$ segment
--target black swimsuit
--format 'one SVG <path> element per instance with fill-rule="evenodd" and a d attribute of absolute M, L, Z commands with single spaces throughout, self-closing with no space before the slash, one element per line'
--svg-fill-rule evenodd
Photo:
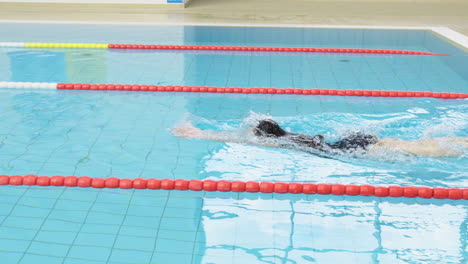
<path fill-rule="evenodd" d="M 377 143 L 378 139 L 374 136 L 361 133 L 360 132 L 354 133 L 334 143 L 328 143 L 324 141 L 324 137 L 321 135 L 310 136 L 301 134 L 289 133 L 285 131 L 274 121 L 270 119 L 266 119 L 260 121 L 253 131 L 256 136 L 263 137 L 277 138 L 280 142 L 280 146 L 287 148 L 299 148 L 303 151 L 314 154 L 316 154 L 312 149 L 329 154 L 333 154 L 341 152 L 352 152 L 361 150 L 365 151 L 368 146 Z"/>
<path fill-rule="evenodd" d="M 281 138 L 283 138 L 293 143 L 298 146 L 312 148 L 324 152 L 332 154 L 338 150 L 342 152 L 349 152 L 361 150 L 367 150 L 367 146 L 377 143 L 378 139 L 374 136 L 361 133 L 357 132 L 359 133 L 354 133 L 336 142 L 332 143 L 328 143 L 324 141 L 322 136 L 310 136 L 306 135 L 296 134 L 289 133 Z"/>
<path fill-rule="evenodd" d="M 378 139 L 374 136 L 360 133 L 355 133 L 348 136 L 343 139 L 333 143 L 327 144 L 333 149 L 338 149 L 344 151 L 356 150 L 363 149 L 361 150 L 366 150 L 368 146 L 377 143 Z"/>

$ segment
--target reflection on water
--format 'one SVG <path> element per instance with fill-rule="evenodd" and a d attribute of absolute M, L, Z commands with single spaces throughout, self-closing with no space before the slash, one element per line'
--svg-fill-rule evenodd
<path fill-rule="evenodd" d="M 311 262 L 324 263 L 423 263 L 427 261 L 450 263 L 459 263 L 465 257 L 463 237 L 466 232 L 466 211 L 463 205 L 424 202 L 420 204 L 407 204 L 407 199 L 385 199 L 391 201 L 382 201 L 378 199 L 318 196 L 302 197 L 287 195 L 276 195 L 273 200 L 271 195 L 260 195 L 260 197 L 243 198 L 204 198 L 203 210 L 209 212 L 204 214 L 202 223 L 206 237 L 206 251 L 201 263 L 307 263 Z M 209 217 L 216 214 L 223 214 L 230 217 L 220 218 Z"/>
<path fill-rule="evenodd" d="M 5 65 L 12 74 L 9 80 L 19 82 L 56 82 L 79 83 L 85 78 L 99 82 L 106 80 L 107 76 L 106 72 L 107 64 L 105 59 L 107 51 L 102 49 L 94 49 L 89 51 L 85 49 L 78 49 L 42 48 L 40 49 L 5 49 L 5 54 L 8 58 L 9 63 L 4 60 Z"/>
<path fill-rule="evenodd" d="M 240 264 L 245 263 L 401 263 L 462 263 L 466 256 L 466 205 L 465 201 L 392 198 L 276 194 L 222 193 L 152 190 L 138 190 L 8 186 L 1 186 L 2 200 L 0 204 L 0 256 L 12 260 L 19 260 L 23 256 L 28 260 L 36 259 L 37 254 L 46 263 L 61 261 L 88 263 L 109 261 L 119 263 L 194 263 Z"/>
<path fill-rule="evenodd" d="M 0 53 L 8 56 L 0 56 L 0 68 L 12 72 L 13 76 L 4 76 L 0 81 L 105 83 L 128 84 L 177 85 L 248 87 L 305 88 L 349 89 L 354 90 L 392 90 L 446 92 L 465 92 L 468 87 L 468 80 L 458 68 L 466 68 L 465 62 L 459 63 L 454 67 L 449 66 L 445 60 L 461 60 L 464 56 L 456 55 L 442 58 L 435 56 L 376 56 L 349 54 L 295 54 L 287 56 L 283 53 L 233 53 L 190 51 L 126 50 L 46 48 L 0 48 Z"/>

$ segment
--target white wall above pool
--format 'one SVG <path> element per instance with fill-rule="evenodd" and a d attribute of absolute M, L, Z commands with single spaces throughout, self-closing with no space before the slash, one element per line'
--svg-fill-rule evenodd
<path fill-rule="evenodd" d="M 158 4 L 166 4 L 170 5 L 179 4 L 185 4 L 189 2 L 191 0 L 0 0 L 0 2 L 20 2 L 43 3 L 82 3 L 105 4 Z"/>

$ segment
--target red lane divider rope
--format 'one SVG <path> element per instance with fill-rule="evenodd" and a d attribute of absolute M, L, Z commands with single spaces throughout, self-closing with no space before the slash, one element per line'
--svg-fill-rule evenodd
<path fill-rule="evenodd" d="M 446 199 L 459 200 L 459 199 L 468 200 L 468 188 L 440 188 L 404 186 L 380 186 L 364 185 L 342 184 L 329 184 L 270 182 L 265 181 L 261 182 L 251 181 L 204 180 L 164 179 L 143 179 L 93 178 L 85 176 L 80 177 L 72 176 L 41 176 L 31 175 L 21 176 L 17 175 L 13 176 L 0 175 L 0 185 L 26 185 L 49 186 L 84 187 L 97 188 L 104 188 L 170 190 L 177 190 L 233 192 L 266 193 L 316 194 L 327 195 L 338 195 L 387 197 L 426 198 Z"/>
<path fill-rule="evenodd" d="M 138 45 L 116 44 L 109 44 L 108 49 L 153 49 L 176 50 L 207 50 L 230 51 L 252 51 L 275 52 L 310 52 L 333 53 L 363 53 L 386 54 L 413 55 L 431 55 L 448 56 L 447 54 L 443 54 L 417 51 L 399 50 L 373 49 L 340 48 L 321 48 L 299 47 L 266 47 L 244 46 L 216 46 L 194 45 Z"/>
<path fill-rule="evenodd" d="M 125 85 L 103 84 L 57 83 L 57 89 L 70 90 L 106 90 L 129 91 L 141 91 L 164 92 L 186 92 L 209 93 L 227 93 L 250 94 L 285 94 L 308 95 L 324 95 L 347 96 L 381 97 L 429 97 L 447 99 L 459 99 L 468 98 L 468 94 L 462 93 L 441 93 L 433 92 L 411 91 L 386 91 L 364 90 L 347 90 L 325 89 L 301 89 L 279 88 L 250 88 L 228 87 L 191 86 L 169 86 L 147 85 Z"/>

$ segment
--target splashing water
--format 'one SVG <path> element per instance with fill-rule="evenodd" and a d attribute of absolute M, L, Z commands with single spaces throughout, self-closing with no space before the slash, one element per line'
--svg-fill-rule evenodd
<path fill-rule="evenodd" d="M 279 149 L 228 143 L 225 147 L 207 157 L 207 167 L 204 173 L 220 172 L 223 178 L 242 179 L 272 180 L 334 182 L 338 176 L 348 175 L 348 183 L 381 183 L 390 181 L 410 184 L 421 183 L 432 185 L 452 185 L 456 181 L 458 185 L 467 185 L 465 180 L 467 168 L 467 146 L 444 142 L 449 146 L 462 152 L 458 157 L 423 157 L 384 148 L 372 152 L 356 151 L 347 153 L 325 154 L 309 148 Z M 385 114 L 355 114 L 330 112 L 299 116 L 274 116 L 253 112 L 243 119 L 213 121 L 194 116 L 187 117 L 195 126 L 216 131 L 232 131 L 238 137 L 237 141 L 245 142 L 255 140 L 255 136 L 250 131 L 261 119 L 272 119 L 288 132 L 310 135 L 323 134 L 327 142 L 334 142 L 354 132 L 360 132 L 373 135 L 379 138 L 389 138 L 409 140 L 425 139 L 433 137 L 462 137 L 466 135 L 467 121 L 466 106 L 459 106 L 435 108 L 429 110 L 412 108 L 404 112 Z M 222 161 L 222 168 L 217 164 Z"/>

